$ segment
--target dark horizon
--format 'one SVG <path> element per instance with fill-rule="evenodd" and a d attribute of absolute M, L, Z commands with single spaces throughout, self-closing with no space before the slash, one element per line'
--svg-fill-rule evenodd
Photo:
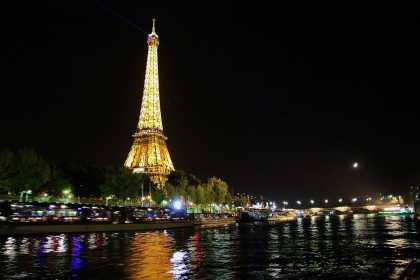
<path fill-rule="evenodd" d="M 3 98 L 0 122 L 3 133 L 0 142 L 1 147 L 33 147 L 52 160 L 90 162 L 100 165 L 122 165 L 129 150 L 138 121 L 147 53 L 146 34 L 128 23 L 128 20 L 149 34 L 153 17 L 157 19 L 156 30 L 160 37 L 159 56 L 160 93 L 164 132 L 168 138 L 167 144 L 176 169 L 188 171 L 203 177 L 217 176 L 223 179 L 237 191 L 261 194 L 271 199 L 295 199 L 305 197 L 333 197 L 376 192 L 403 192 L 410 186 L 420 184 L 420 152 L 418 125 L 420 118 L 417 101 L 420 54 L 417 39 L 420 29 L 420 18 L 410 14 L 383 13 L 364 7 L 362 11 L 338 7 L 335 14 L 321 6 L 303 8 L 280 6 L 240 6 L 229 3 L 202 6 L 186 3 L 166 4 L 162 7 L 112 1 L 94 1 L 82 3 L 47 2 L 8 6 L 5 10 L 5 67 L 7 74 L 3 89 Z M 361 167 L 354 171 L 351 166 L 356 160 Z"/>

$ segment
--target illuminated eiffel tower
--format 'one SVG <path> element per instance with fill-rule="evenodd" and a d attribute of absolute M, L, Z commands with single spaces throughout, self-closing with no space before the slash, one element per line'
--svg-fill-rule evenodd
<path fill-rule="evenodd" d="M 169 173 L 175 169 L 170 157 L 166 143 L 167 137 L 164 136 L 160 107 L 159 90 L 158 63 L 158 58 L 157 53 L 159 42 L 159 38 L 155 31 L 155 21 L 153 18 L 153 26 L 152 31 L 148 36 L 147 40 L 148 48 L 148 52 L 144 88 L 142 101 L 139 120 L 137 129 L 133 136 L 134 140 L 130 151 L 124 165 L 135 173 L 143 173 L 149 175 L 152 182 L 162 187 L 166 181 Z"/>

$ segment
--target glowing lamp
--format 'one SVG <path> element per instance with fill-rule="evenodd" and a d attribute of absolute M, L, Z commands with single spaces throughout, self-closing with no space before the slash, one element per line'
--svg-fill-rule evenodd
<path fill-rule="evenodd" d="M 173 205 L 176 210 L 180 210 L 182 208 L 182 204 L 180 200 L 177 200 L 173 202 Z"/>

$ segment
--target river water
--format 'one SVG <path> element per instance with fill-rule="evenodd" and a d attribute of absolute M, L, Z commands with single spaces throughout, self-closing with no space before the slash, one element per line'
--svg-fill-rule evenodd
<path fill-rule="evenodd" d="M 12 237 L 0 237 L 0 277 L 4 279 L 257 279 L 386 279 L 391 277 L 414 257 L 420 255 L 419 223 L 412 218 L 396 216 L 381 217 L 373 215 L 355 215 L 351 217 L 342 216 L 332 217 L 315 217 L 271 226 L 267 225 L 236 225 L 223 228 L 203 229 L 181 229 L 147 232 L 98 233 L 43 235 Z"/>

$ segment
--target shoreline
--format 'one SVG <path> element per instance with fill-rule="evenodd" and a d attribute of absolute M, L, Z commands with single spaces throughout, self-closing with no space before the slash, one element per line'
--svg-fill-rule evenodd
<path fill-rule="evenodd" d="M 236 219 L 221 219 L 217 220 L 193 221 L 173 221 L 140 223 L 126 224 L 70 224 L 66 225 L 36 224 L 27 224 L 29 225 L 15 224 L 0 225 L 0 236 L 30 235 L 33 234 L 46 234 L 69 233 L 103 232 L 137 231 L 159 230 L 179 228 L 190 228 L 197 227 L 201 228 L 222 227 L 236 223 Z"/>

